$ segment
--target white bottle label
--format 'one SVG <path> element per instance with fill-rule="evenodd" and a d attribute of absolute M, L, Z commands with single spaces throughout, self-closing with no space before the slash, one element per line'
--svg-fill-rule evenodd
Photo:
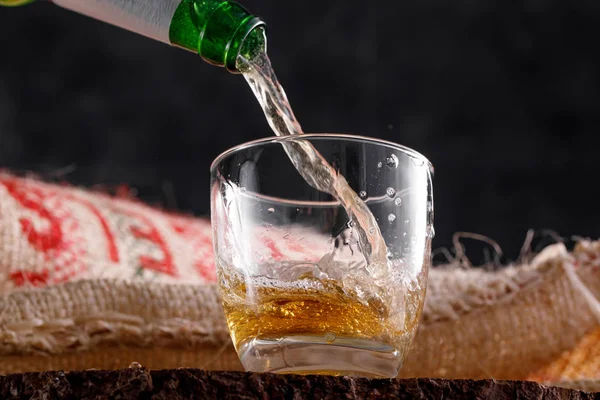
<path fill-rule="evenodd" d="M 182 0 L 53 0 L 54 3 L 65 8 L 145 36 L 170 44 L 169 37 L 169 31 L 172 19 L 177 8 Z"/>

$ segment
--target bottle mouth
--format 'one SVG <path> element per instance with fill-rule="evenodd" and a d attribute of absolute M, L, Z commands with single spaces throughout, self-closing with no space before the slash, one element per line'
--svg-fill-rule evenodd
<path fill-rule="evenodd" d="M 266 24 L 259 17 L 249 17 L 245 22 L 241 24 L 233 35 L 233 39 L 229 41 L 226 47 L 224 57 L 224 66 L 231 74 L 239 74 L 240 72 L 237 67 L 237 62 L 240 55 L 247 59 L 253 59 L 259 53 L 266 52 L 267 41 L 265 32 L 266 28 Z"/>
<path fill-rule="evenodd" d="M 265 23 L 259 18 L 253 15 L 235 1 L 201 0 L 192 0 L 191 5 L 191 15 L 197 17 L 195 23 L 198 28 L 198 42 L 197 51 L 204 61 L 210 64 L 226 68 L 230 73 L 239 74 L 237 63 L 238 57 L 242 54 L 248 59 L 252 59 L 260 52 L 265 52 L 266 46 Z M 210 9 L 202 8 L 202 15 L 198 17 L 198 11 L 194 5 L 203 1 L 213 4 Z"/>

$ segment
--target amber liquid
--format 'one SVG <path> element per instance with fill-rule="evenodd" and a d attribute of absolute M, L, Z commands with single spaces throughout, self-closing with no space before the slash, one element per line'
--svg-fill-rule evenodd
<path fill-rule="evenodd" d="M 284 284 L 280 287 L 272 285 L 262 285 L 258 282 L 248 285 L 241 279 L 236 279 L 221 273 L 223 305 L 233 343 L 240 354 L 246 344 L 258 340 L 277 342 L 283 338 L 300 338 L 317 341 L 324 345 L 352 346 L 358 343 L 385 346 L 399 358 L 403 359 L 408 350 L 416 329 L 422 295 L 407 292 L 406 301 L 412 302 L 413 307 L 403 311 L 401 320 L 395 313 L 399 310 L 392 310 L 386 306 L 384 300 L 375 295 L 368 298 L 361 298 L 358 294 L 340 286 L 337 281 L 312 278 L 301 279 L 292 285 Z M 317 371 L 313 370 L 309 373 L 322 373 L 331 374 L 336 371 Z"/>

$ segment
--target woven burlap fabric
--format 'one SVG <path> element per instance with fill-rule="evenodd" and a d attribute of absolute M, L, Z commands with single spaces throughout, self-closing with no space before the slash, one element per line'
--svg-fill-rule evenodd
<path fill-rule="evenodd" d="M 590 379 L 590 377 L 600 378 L 600 329 L 596 329 L 584 337 L 573 349 L 566 351 L 557 359 L 545 367 L 529 377 L 527 379 L 542 382 L 556 382 L 556 385 L 593 392 L 600 392 L 600 380 L 596 379 Z"/>
<path fill-rule="evenodd" d="M 432 289 L 427 300 L 431 309 L 446 301 L 462 301 L 475 294 L 482 300 L 480 305 L 464 304 L 456 318 L 439 318 L 432 322 L 426 322 L 432 316 L 426 314 L 411 352 L 402 371 L 402 376 L 428 376 L 454 378 L 471 378 L 526 379 L 566 351 L 575 347 L 584 336 L 598 326 L 598 320 L 579 284 L 583 280 L 595 296 L 600 294 L 600 273 L 589 263 L 574 267 L 577 258 L 568 256 L 561 245 L 547 249 L 553 256 L 545 261 L 527 266 L 514 267 L 491 275 L 499 281 L 493 284 L 496 295 L 490 295 L 482 280 L 477 278 L 482 272 L 445 273 L 444 277 L 432 275 L 438 284 L 446 288 L 446 296 L 438 296 Z M 471 279 L 472 292 L 449 292 L 449 288 L 458 286 L 455 280 L 462 280 L 462 284 Z M 575 256 L 583 260 L 587 258 L 587 251 L 597 247 L 595 243 L 590 249 L 579 249 Z M 496 285 L 509 275 L 513 284 L 503 288 Z M 570 273 L 577 274 L 579 282 L 573 283 Z M 547 376 L 548 380 L 555 380 L 558 376 Z"/>
<path fill-rule="evenodd" d="M 194 367 L 210 369 L 241 369 L 230 343 L 219 300 L 217 288 L 213 285 L 191 285 L 156 283 L 137 283 L 114 280 L 92 280 L 75 282 L 47 288 L 15 292 L 5 297 L 0 304 L 2 312 L 0 320 L 0 368 L 2 373 L 44 369 L 118 368 L 136 360 L 149 368 Z M 454 267 L 433 270 L 430 277 L 430 294 L 413 348 L 402 370 L 402 377 L 422 377 L 522 379 L 529 378 L 558 359 L 598 327 L 598 321 L 584 295 L 567 274 L 573 271 L 595 296 L 600 290 L 600 274 L 593 258 L 600 247 L 598 242 L 584 242 L 570 255 L 560 244 L 550 248 L 531 264 L 490 272 L 478 270 L 458 270 Z M 545 375 L 546 381 L 554 381 L 561 377 Z M 572 381 L 563 384 L 577 386 Z"/>
<path fill-rule="evenodd" d="M 209 220 L 168 213 L 129 198 L 118 198 L 65 185 L 50 184 L 36 179 L 19 178 L 0 171 L 0 294 L 31 287 L 40 288 L 77 280 L 105 278 L 176 283 L 182 282 L 202 284 L 216 279 L 211 238 L 211 228 Z"/>
<path fill-rule="evenodd" d="M 136 361 L 149 368 L 192 367 L 210 369 L 242 369 L 229 339 L 216 288 L 210 241 L 211 229 L 207 221 L 163 212 L 134 201 L 92 193 L 83 190 L 0 174 L 0 289 L 0 373 L 63 369 L 122 368 Z M 560 382 L 564 386 L 592 388 L 599 375 L 600 306 L 597 299 L 600 289 L 600 243 L 582 239 L 571 254 L 560 243 L 549 247 L 532 260 L 496 270 L 465 268 L 462 259 L 431 271 L 423 316 L 415 341 L 401 374 L 405 377 L 532 379 L 545 382 Z M 321 256 L 323 250 L 292 242 L 285 236 L 274 241 L 271 235 L 266 248 L 273 257 L 295 251 Z"/>

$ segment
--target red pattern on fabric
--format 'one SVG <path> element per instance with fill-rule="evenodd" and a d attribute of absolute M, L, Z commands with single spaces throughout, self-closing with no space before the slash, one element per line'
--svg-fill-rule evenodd
<path fill-rule="evenodd" d="M 47 209 L 43 204 L 44 199 L 48 194 L 35 187 L 26 187 L 18 180 L 5 178 L 0 181 L 6 188 L 9 194 L 25 208 L 37 214 L 41 219 L 46 221 L 49 225 L 48 229 L 41 231 L 37 230 L 30 218 L 20 218 L 19 220 L 23 234 L 26 236 L 30 244 L 37 249 L 45 253 L 52 249 L 60 249 L 60 245 L 63 244 L 63 234 L 60 220 Z"/>
<path fill-rule="evenodd" d="M 35 287 L 44 287 L 48 285 L 50 275 L 48 270 L 44 270 L 41 272 L 31 272 L 18 270 L 10 274 L 10 278 L 15 284 L 17 286 L 31 285 Z"/>
<path fill-rule="evenodd" d="M 263 240 L 264 245 L 270 250 L 270 256 L 275 260 L 279 261 L 283 259 L 284 255 L 280 250 L 274 241 L 270 238 L 264 237 Z"/>
<path fill-rule="evenodd" d="M 169 249 L 167 244 L 158 230 L 152 222 L 146 217 L 138 213 L 122 210 L 123 213 L 140 221 L 147 226 L 143 227 L 133 226 L 129 229 L 136 238 L 150 241 L 160 249 L 163 255 L 163 259 L 161 260 L 155 258 L 147 255 L 141 255 L 138 260 L 143 268 L 163 273 L 175 277 L 179 276 L 173 262 L 173 257 Z"/>
<path fill-rule="evenodd" d="M 22 209 L 17 209 L 15 214 L 23 236 L 31 247 L 21 245 L 19 238 L 15 238 L 17 245 L 13 247 L 12 259 L 23 260 L 14 265 L 8 265 L 10 271 L 6 277 L 17 287 L 27 286 L 41 287 L 71 280 L 79 274 L 87 270 L 85 262 L 85 252 L 81 250 L 82 238 L 75 233 L 79 226 L 78 221 L 74 219 L 70 211 L 59 194 L 62 189 L 57 186 L 46 185 L 35 181 L 15 178 L 7 175 L 0 175 L 0 184 L 5 187 L 7 193 Z M 36 254 L 44 260 L 40 265 L 34 265 L 33 271 L 23 265 L 29 265 L 27 254 Z M 2 244 L 10 249 L 10 241 Z M 9 218 L 5 218 L 3 222 L 8 223 Z M 3 259 L 7 255 L 2 253 Z M 6 266 L 6 261 L 1 264 Z"/>
<path fill-rule="evenodd" d="M 90 202 L 84 199 L 74 196 L 70 194 L 66 194 L 65 197 L 79 203 L 88 208 L 91 213 L 97 218 L 104 234 L 105 239 L 107 242 L 107 249 L 109 257 L 112 262 L 119 263 L 119 256 L 118 249 L 116 245 L 115 238 L 110 229 L 108 223 L 106 219 L 101 213 L 96 206 Z"/>

